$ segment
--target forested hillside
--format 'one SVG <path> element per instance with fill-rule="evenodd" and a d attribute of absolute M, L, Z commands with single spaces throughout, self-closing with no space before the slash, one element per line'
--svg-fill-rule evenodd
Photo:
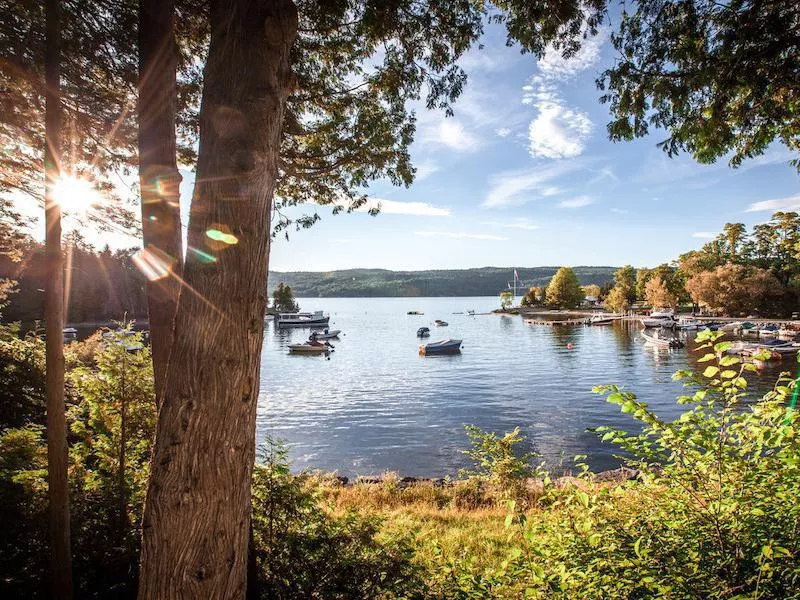
<path fill-rule="evenodd" d="M 270 272 L 268 285 L 270 294 L 280 282 L 288 283 L 296 297 L 403 297 L 426 296 L 493 296 L 503 290 L 512 279 L 514 267 L 485 267 L 459 270 L 394 271 L 379 269 L 356 269 L 325 272 Z M 582 285 L 593 284 L 601 285 L 607 282 L 613 281 L 614 267 L 577 266 L 574 270 Z M 559 268 L 556 266 L 549 267 L 516 268 L 519 277 L 526 284 L 544 287 Z"/>

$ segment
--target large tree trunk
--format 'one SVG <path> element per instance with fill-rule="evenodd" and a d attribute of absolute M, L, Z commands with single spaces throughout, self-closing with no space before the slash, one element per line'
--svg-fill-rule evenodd
<path fill-rule="evenodd" d="M 138 140 L 140 184 L 141 189 L 144 260 L 148 277 L 147 292 L 150 336 L 154 370 L 156 396 L 159 401 L 163 392 L 166 370 L 171 346 L 173 325 L 180 286 L 182 255 L 179 191 L 181 177 L 177 169 L 176 154 L 176 76 L 177 54 L 174 29 L 175 13 L 175 0 L 139 0 L 139 18 L 138 49 L 139 53 Z"/>
<path fill-rule="evenodd" d="M 278 170 L 277 164 L 285 102 L 292 84 L 289 53 L 297 28 L 297 10 L 290 0 L 211 0 L 212 35 L 204 79 L 197 178 L 190 216 L 188 244 L 203 253 L 188 252 L 184 269 L 185 284 L 179 298 L 172 350 L 160 412 L 144 517 L 139 599 L 203 598 L 241 598 L 245 597 L 251 477 L 255 456 L 255 422 L 266 293 L 271 203 Z"/>
<path fill-rule="evenodd" d="M 61 154 L 60 134 L 61 126 L 60 69 L 60 8 L 58 0 L 46 0 L 45 111 L 45 214 L 46 236 L 45 246 L 47 275 L 45 289 L 46 373 L 49 518 L 53 598 L 72 599 L 72 576 L 68 476 L 68 454 L 64 391 L 63 312 L 63 264 L 61 246 L 61 209 L 54 197 L 54 186 L 59 179 Z"/>

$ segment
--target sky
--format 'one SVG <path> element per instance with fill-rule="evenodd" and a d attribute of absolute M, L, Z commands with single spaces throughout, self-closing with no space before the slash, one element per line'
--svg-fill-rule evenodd
<path fill-rule="evenodd" d="M 749 226 L 767 220 L 776 209 L 800 209 L 800 176 L 787 162 L 795 156 L 777 143 L 765 154 L 732 170 L 724 160 L 714 165 L 698 165 L 687 155 L 671 159 L 655 145 L 667 136 L 662 130 L 636 141 L 613 143 L 607 139 L 608 107 L 600 104 L 595 79 L 615 58 L 606 32 L 586 42 L 579 53 L 567 61 L 552 52 L 539 61 L 506 45 L 503 26 L 488 26 L 482 49 L 475 48 L 460 60 L 470 79 L 450 118 L 422 107 L 417 112 L 417 133 L 410 152 L 418 174 L 411 188 L 395 188 L 387 181 L 376 181 L 367 192 L 382 206 L 378 217 L 362 213 L 332 215 L 326 207 L 318 208 L 323 220 L 307 230 L 290 231 L 289 240 L 277 238 L 271 248 L 270 269 L 324 271 L 348 268 L 426 269 L 492 266 L 599 265 L 655 266 L 702 244 L 721 230 L 725 222 L 742 222 Z M 184 172 L 182 202 L 186 214 L 193 181 L 192 173 Z M 106 233 L 95 243 L 131 244 Z"/>

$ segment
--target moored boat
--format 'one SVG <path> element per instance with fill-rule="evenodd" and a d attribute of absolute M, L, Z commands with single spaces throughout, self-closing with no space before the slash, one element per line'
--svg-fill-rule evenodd
<path fill-rule="evenodd" d="M 462 341 L 461 339 L 445 339 L 418 346 L 420 355 L 431 355 L 452 354 L 456 354 L 460 353 Z"/>
<path fill-rule="evenodd" d="M 326 345 L 322 344 L 317 345 L 308 343 L 302 344 L 292 344 L 288 345 L 290 353 L 307 354 L 322 354 L 330 352 L 330 347 Z"/>
<path fill-rule="evenodd" d="M 448 322 L 441 320 L 438 319 L 434 321 L 434 324 L 437 326 L 447 326 L 449 325 Z"/>
<path fill-rule="evenodd" d="M 677 322 L 673 309 L 661 309 L 652 311 L 648 317 L 641 318 L 642 325 L 646 328 L 656 328 L 660 327 L 667 328 L 676 328 Z"/>
<path fill-rule="evenodd" d="M 595 314 L 590 317 L 587 322 L 588 325 L 596 326 L 605 325 L 611 325 L 620 318 L 614 315 L 599 314 Z"/>
<path fill-rule="evenodd" d="M 743 323 L 739 321 L 735 321 L 733 322 L 729 322 L 721 325 L 717 328 L 721 331 L 732 332 L 739 331 L 742 327 Z"/>
<path fill-rule="evenodd" d="M 326 329 L 321 332 L 314 331 L 309 338 L 319 340 L 325 340 L 338 338 L 342 330 L 330 330 Z"/>
<path fill-rule="evenodd" d="M 429 337 L 430 335 L 430 329 L 427 327 L 420 327 L 417 331 L 417 337 Z"/>
<path fill-rule="evenodd" d="M 407 315 L 424 315 L 424 312 L 420 311 L 413 310 L 407 312 Z"/>
<path fill-rule="evenodd" d="M 668 338 L 662 338 L 657 335 L 647 333 L 646 330 L 642 330 L 641 334 L 647 343 L 671 349 L 683 348 L 685 345 L 683 341 L 677 338 L 672 337 Z"/>
<path fill-rule="evenodd" d="M 306 312 L 290 313 L 280 313 L 276 315 L 275 322 L 280 327 L 324 327 L 328 325 L 330 319 L 329 315 L 325 315 L 323 311 L 316 311 L 313 313 Z"/>
<path fill-rule="evenodd" d="M 780 328 L 776 324 L 769 324 L 765 325 L 759 329 L 759 335 L 769 337 L 773 336 L 777 336 Z"/>

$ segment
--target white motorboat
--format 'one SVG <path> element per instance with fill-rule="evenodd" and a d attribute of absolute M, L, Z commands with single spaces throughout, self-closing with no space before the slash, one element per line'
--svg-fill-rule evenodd
<path fill-rule="evenodd" d="M 448 323 L 445 321 L 437 319 L 437 320 L 433 321 L 436 326 L 448 326 Z"/>
<path fill-rule="evenodd" d="M 280 327 L 327 327 L 330 317 L 321 311 L 316 311 L 313 313 L 304 312 L 292 313 L 280 313 L 276 315 L 275 322 Z"/>
<path fill-rule="evenodd" d="M 721 331 L 732 332 L 742 329 L 743 322 L 738 321 L 730 322 L 719 326 L 717 329 Z"/>
<path fill-rule="evenodd" d="M 646 328 L 655 328 L 659 327 L 670 328 L 675 328 L 678 322 L 675 317 L 674 311 L 670 309 L 660 309 L 652 311 L 648 317 L 641 318 L 642 325 Z"/>
<path fill-rule="evenodd" d="M 676 323 L 675 327 L 680 330 L 692 330 L 701 329 L 703 326 L 703 322 L 699 320 L 692 317 L 680 317 Z"/>
<path fill-rule="evenodd" d="M 655 335 L 646 333 L 646 330 L 642 330 L 641 334 L 645 341 L 647 343 L 661 347 L 673 349 L 683 348 L 685 345 L 683 341 L 677 338 L 673 337 L 664 338 L 660 337 L 656 333 Z"/>
<path fill-rule="evenodd" d="M 312 339 L 320 340 L 337 339 L 342 330 L 330 330 L 326 329 L 321 332 L 316 332 L 316 331 L 311 334 Z"/>
<path fill-rule="evenodd" d="M 594 326 L 605 325 L 609 325 L 620 319 L 617 315 L 596 314 L 590 317 L 587 323 Z"/>

